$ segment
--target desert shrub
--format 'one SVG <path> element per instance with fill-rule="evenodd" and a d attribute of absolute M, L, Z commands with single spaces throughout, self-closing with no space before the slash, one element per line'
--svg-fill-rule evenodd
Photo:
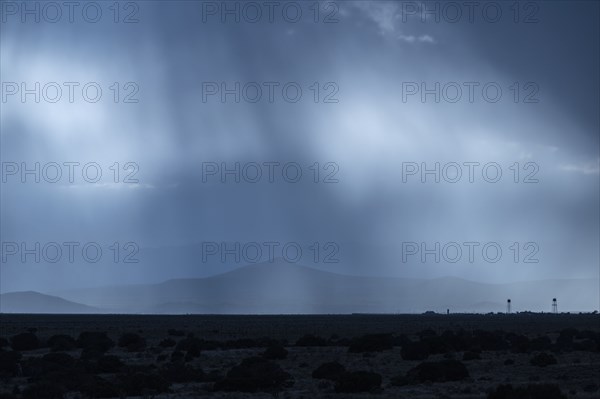
<path fill-rule="evenodd" d="M 573 341 L 575 336 L 579 333 L 577 329 L 572 328 L 568 328 L 562 330 L 556 340 L 556 348 L 559 350 L 565 350 L 565 351 L 573 349 Z"/>
<path fill-rule="evenodd" d="M 23 363 L 23 371 L 24 375 L 29 376 L 29 382 L 43 383 L 48 382 L 59 388 L 63 391 L 79 391 L 84 382 L 92 377 L 85 368 L 85 364 L 80 368 L 78 364 L 68 367 L 62 366 L 58 364 L 45 361 L 41 358 L 32 358 Z"/>
<path fill-rule="evenodd" d="M 509 342 L 510 348 L 514 353 L 527 353 L 531 350 L 529 338 L 525 335 L 513 333 L 508 333 L 506 336 L 507 341 Z"/>
<path fill-rule="evenodd" d="M 351 339 L 345 337 L 334 340 L 330 339 L 328 341 L 328 346 L 335 346 L 342 347 L 346 347 L 350 345 Z"/>
<path fill-rule="evenodd" d="M 583 387 L 583 391 L 585 392 L 592 393 L 598 391 L 600 388 L 598 384 L 592 383 L 593 384 L 588 384 Z"/>
<path fill-rule="evenodd" d="M 103 355 L 97 359 L 96 364 L 99 372 L 106 373 L 117 373 L 123 368 L 124 364 L 119 357 L 112 355 Z"/>
<path fill-rule="evenodd" d="M 39 348 L 39 341 L 37 337 L 34 333 L 29 332 L 25 333 L 21 333 L 14 336 L 10 338 L 12 349 L 18 351 L 24 351 L 33 350 Z"/>
<path fill-rule="evenodd" d="M 426 362 L 416 368 L 418 372 L 414 373 L 422 379 L 429 380 L 430 376 L 433 377 L 433 381 L 457 381 L 464 380 L 470 376 L 466 367 L 462 362 L 455 360 L 444 360 L 439 362 L 431 362 L 428 366 Z"/>
<path fill-rule="evenodd" d="M 547 367 L 545 366 L 556 364 L 557 362 L 556 358 L 553 355 L 543 352 L 533 356 L 530 360 L 530 364 L 535 366 L 542 367 Z"/>
<path fill-rule="evenodd" d="M 335 387 L 335 392 L 340 393 L 369 392 L 377 390 L 381 388 L 382 376 L 376 373 L 364 371 L 355 371 L 351 372 L 345 372 L 336 380 Z"/>
<path fill-rule="evenodd" d="M 19 352 L 15 351 L 4 351 L 0 350 L 0 376 L 6 376 L 13 377 L 17 375 L 18 371 L 18 365 L 20 360 L 22 356 Z"/>
<path fill-rule="evenodd" d="M 325 339 L 311 334 L 306 334 L 297 340 L 295 345 L 301 347 L 321 347 L 328 346 L 329 342 Z"/>
<path fill-rule="evenodd" d="M 105 354 L 105 352 L 95 348 L 85 348 L 81 351 L 80 358 L 82 360 L 94 360 L 99 358 Z"/>
<path fill-rule="evenodd" d="M 58 335 L 54 335 L 48 339 L 47 343 L 52 351 L 68 351 L 74 349 L 76 346 L 76 342 L 73 337 L 66 335 L 60 334 Z"/>
<path fill-rule="evenodd" d="M 62 392 L 81 392 L 85 398 L 107 398 L 118 397 L 119 393 L 113 384 L 100 377 L 88 373 L 80 368 L 72 368 L 68 369 L 56 369 L 48 372 L 35 382 L 40 386 L 46 386 L 49 384 L 57 388 Z"/>
<path fill-rule="evenodd" d="M 432 329 L 427 329 L 417 332 L 416 335 L 420 338 L 418 339 L 423 340 L 424 338 L 433 337 L 437 336 L 437 332 Z"/>
<path fill-rule="evenodd" d="M 545 336 L 540 336 L 535 338 L 530 341 L 530 349 L 533 351 L 539 351 L 550 350 L 552 346 L 552 343 L 549 337 Z"/>
<path fill-rule="evenodd" d="M 176 350 L 171 354 L 170 360 L 172 361 L 170 362 L 181 362 L 184 360 L 185 356 L 183 352 Z"/>
<path fill-rule="evenodd" d="M 600 333 L 590 330 L 582 330 L 584 331 L 579 331 L 576 333 L 574 338 L 579 339 L 590 339 L 595 340 L 599 337 L 598 336 Z"/>
<path fill-rule="evenodd" d="M 120 394 L 116 386 L 110 382 L 98 376 L 88 375 L 80 381 L 79 386 L 77 390 L 84 394 L 84 397 L 95 398 L 110 398 L 119 397 Z"/>
<path fill-rule="evenodd" d="M 173 336 L 182 337 L 180 336 L 185 336 L 185 332 L 182 330 L 173 329 L 169 329 L 168 331 L 168 335 Z"/>
<path fill-rule="evenodd" d="M 180 351 L 185 351 L 190 347 L 195 345 L 199 346 L 199 339 L 192 337 L 186 337 L 178 342 L 176 345 L 175 350 Z"/>
<path fill-rule="evenodd" d="M 160 375 L 156 373 L 148 371 L 145 372 L 132 370 L 124 374 L 120 374 L 118 378 L 119 384 L 118 388 L 130 396 L 140 396 L 165 392 L 169 391 L 170 383 Z"/>
<path fill-rule="evenodd" d="M 222 373 L 218 370 L 213 369 L 204 374 L 203 379 L 204 381 L 209 382 L 214 382 L 212 383 L 219 381 L 223 379 L 223 377 Z"/>
<path fill-rule="evenodd" d="M 43 356 L 42 359 L 45 362 L 64 367 L 72 367 L 75 363 L 75 359 L 70 355 L 66 353 L 58 352 L 52 352 L 54 353 L 49 353 Z"/>
<path fill-rule="evenodd" d="M 241 338 L 243 339 L 229 340 L 221 343 L 221 347 L 226 350 L 231 349 L 239 349 L 252 348 L 256 348 L 262 346 L 255 339 L 245 338 Z"/>
<path fill-rule="evenodd" d="M 214 388 L 217 391 L 231 391 L 248 392 L 271 391 L 278 391 L 289 385 L 292 381 L 291 375 L 286 372 L 277 364 L 266 359 L 255 357 L 251 357 L 243 360 L 239 365 L 235 366 L 229 371 L 224 379 L 215 383 Z"/>
<path fill-rule="evenodd" d="M 232 340 L 227 341 L 220 344 L 223 349 L 233 349 L 256 348 L 265 348 L 272 345 L 280 344 L 279 341 L 270 338 L 262 337 L 263 338 L 253 339 L 247 338 Z M 207 345 L 212 343 L 209 341 L 204 341 L 202 345 Z M 205 349 L 211 349 L 206 347 Z"/>
<path fill-rule="evenodd" d="M 130 352 L 139 352 L 145 349 L 146 345 L 146 340 L 138 334 L 134 333 L 123 333 L 119 338 L 118 342 L 118 346 L 125 349 Z"/>
<path fill-rule="evenodd" d="M 30 385 L 23 390 L 23 399 L 62 399 L 66 391 L 63 387 L 50 381 L 40 381 Z"/>
<path fill-rule="evenodd" d="M 49 376 L 66 370 L 70 370 L 75 363 L 74 359 L 70 356 L 66 354 L 51 353 L 43 357 L 32 357 L 25 359 L 22 363 L 22 367 L 23 375 L 30 377 L 35 380 L 44 379 L 52 380 Z"/>
<path fill-rule="evenodd" d="M 159 346 L 152 346 L 148 348 L 148 353 L 153 355 L 157 355 L 162 353 L 164 350 L 165 349 Z"/>
<path fill-rule="evenodd" d="M 443 337 L 435 335 L 424 336 L 420 341 L 427 346 L 427 350 L 429 354 L 444 354 L 449 352 L 453 349 L 449 344 Z"/>
<path fill-rule="evenodd" d="M 201 346 L 201 350 L 216 350 L 222 347 L 222 343 L 217 341 L 208 340 L 200 339 L 199 341 Z"/>
<path fill-rule="evenodd" d="M 392 334 L 369 334 L 361 337 L 355 338 L 351 340 L 350 345 L 348 351 L 352 353 L 377 352 L 393 349 L 394 344 Z"/>
<path fill-rule="evenodd" d="M 172 339 L 168 338 L 164 339 L 159 343 L 159 346 L 165 348 L 172 347 L 176 345 L 176 341 Z"/>
<path fill-rule="evenodd" d="M 445 343 L 454 351 L 463 351 L 473 346 L 473 342 L 472 336 L 463 330 L 455 332 L 451 330 L 445 330 L 440 336 Z"/>
<path fill-rule="evenodd" d="M 507 385 L 500 385 L 493 391 L 488 394 L 487 398 L 490 399 L 567 399 L 566 395 L 563 395 L 558 385 L 554 384 L 530 384 L 526 386 L 522 386 L 514 388 L 509 384 Z"/>
<path fill-rule="evenodd" d="M 106 352 L 115 346 L 115 342 L 107 336 L 106 332 L 81 332 L 76 342 L 78 347 L 91 352 L 98 352 L 102 353 Z"/>
<path fill-rule="evenodd" d="M 394 335 L 393 338 L 393 342 L 394 346 L 396 346 L 400 347 L 406 345 L 406 344 L 411 342 L 410 338 L 405 334 L 402 334 L 398 335 Z"/>
<path fill-rule="evenodd" d="M 262 356 L 266 359 L 278 360 L 287 358 L 288 352 L 282 345 L 278 344 L 276 345 L 272 345 L 267 348 L 263 353 Z"/>
<path fill-rule="evenodd" d="M 334 381 L 338 379 L 342 374 L 346 372 L 345 367 L 341 364 L 337 362 L 328 362 L 322 364 L 316 369 L 312 373 L 312 377 L 316 379 L 324 379 Z"/>
<path fill-rule="evenodd" d="M 500 331 L 495 331 L 475 330 L 473 333 L 473 339 L 475 342 L 475 344 L 483 350 L 490 351 L 495 351 L 507 349 L 509 345 L 504 336 L 504 333 Z"/>
<path fill-rule="evenodd" d="M 515 363 L 514 359 L 507 359 L 504 361 L 504 365 L 514 365 Z"/>
<path fill-rule="evenodd" d="M 566 328 L 562 330 L 561 331 L 559 336 L 566 337 L 568 337 L 572 339 L 581 334 L 582 333 L 578 330 L 574 328 Z"/>
<path fill-rule="evenodd" d="M 463 361 L 478 360 L 482 359 L 479 352 L 471 351 L 467 351 L 463 353 Z"/>
<path fill-rule="evenodd" d="M 590 339 L 583 339 L 583 340 L 576 342 L 574 342 L 573 347 L 575 350 L 579 351 L 583 351 L 596 352 L 598 349 L 598 345 L 594 340 Z"/>
<path fill-rule="evenodd" d="M 200 339 L 193 337 L 187 337 L 179 342 L 176 346 L 176 351 L 185 351 L 191 358 L 195 358 L 200 356 L 202 346 L 202 342 Z"/>
<path fill-rule="evenodd" d="M 423 360 L 427 359 L 429 355 L 429 351 L 428 347 L 425 343 L 421 342 L 411 342 L 402 346 L 401 351 L 401 355 L 404 360 Z"/>
<path fill-rule="evenodd" d="M 600 331 L 595 331 L 585 330 L 576 335 L 577 340 L 578 339 L 584 340 L 590 340 L 594 342 L 595 342 L 596 346 L 595 352 L 600 352 Z M 585 348 L 587 349 L 582 349 L 585 350 L 591 350 L 591 348 Z"/>
<path fill-rule="evenodd" d="M 160 373 L 168 382 L 173 383 L 199 382 L 203 381 L 204 377 L 204 373 L 201 369 L 197 369 L 189 365 L 181 363 L 167 363 L 160 369 Z"/>
<path fill-rule="evenodd" d="M 462 362 L 455 360 L 444 360 L 437 362 L 424 362 L 407 372 L 406 376 L 399 376 L 392 379 L 392 385 L 400 386 L 401 385 L 418 384 L 428 382 L 435 382 L 458 381 L 463 380 L 469 377 L 468 370 Z"/>

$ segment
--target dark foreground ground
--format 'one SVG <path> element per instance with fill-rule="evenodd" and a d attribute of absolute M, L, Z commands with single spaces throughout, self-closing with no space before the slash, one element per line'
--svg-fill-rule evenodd
<path fill-rule="evenodd" d="M 600 316 L 591 314 L 520 314 L 510 315 L 365 315 L 299 316 L 245 316 L 55 315 L 0 315 L 0 398 L 72 398 L 139 397 L 172 398 L 220 397 L 307 398 L 478 398 L 503 399 L 600 398 Z"/>

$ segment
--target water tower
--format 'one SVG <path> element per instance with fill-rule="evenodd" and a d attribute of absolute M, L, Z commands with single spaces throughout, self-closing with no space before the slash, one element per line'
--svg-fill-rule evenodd
<path fill-rule="evenodd" d="M 511 299 L 507 299 L 507 314 L 510 314 L 511 312 Z"/>
<path fill-rule="evenodd" d="M 558 313 L 557 304 L 557 299 L 555 298 L 553 298 L 552 303 L 552 313 L 556 314 Z"/>

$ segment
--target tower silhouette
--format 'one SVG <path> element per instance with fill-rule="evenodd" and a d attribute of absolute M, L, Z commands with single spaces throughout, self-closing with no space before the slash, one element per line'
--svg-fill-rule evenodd
<path fill-rule="evenodd" d="M 507 314 L 510 314 L 511 312 L 511 299 L 507 299 Z"/>
<path fill-rule="evenodd" d="M 552 303 L 552 313 L 556 314 L 558 313 L 557 304 L 557 299 L 555 298 L 553 298 Z"/>

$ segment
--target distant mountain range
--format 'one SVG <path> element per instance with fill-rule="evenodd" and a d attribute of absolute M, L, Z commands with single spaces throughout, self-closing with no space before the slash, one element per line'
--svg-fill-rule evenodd
<path fill-rule="evenodd" d="M 50 313 L 194 313 L 233 314 L 332 313 L 418 313 L 430 310 L 445 313 L 447 308 L 452 312 L 492 312 L 504 311 L 506 299 L 511 298 L 513 311 L 550 311 L 552 298 L 557 297 L 560 311 L 590 311 L 598 308 L 592 298 L 598 298 L 599 282 L 595 280 L 574 279 L 568 280 L 550 280 L 502 284 L 487 284 L 451 277 L 424 280 L 414 279 L 352 276 L 331 273 L 280 261 L 247 266 L 219 275 L 203 278 L 169 280 L 158 284 L 115 286 L 57 292 L 51 296 L 33 292 L 8 293 L 0 295 L 0 312 Z"/>
<path fill-rule="evenodd" d="M 56 296 L 47 295 L 32 291 L 18 292 L 0 294 L 0 312 L 9 313 L 95 313 L 99 313 L 100 309 L 78 303 L 72 302 Z"/>

